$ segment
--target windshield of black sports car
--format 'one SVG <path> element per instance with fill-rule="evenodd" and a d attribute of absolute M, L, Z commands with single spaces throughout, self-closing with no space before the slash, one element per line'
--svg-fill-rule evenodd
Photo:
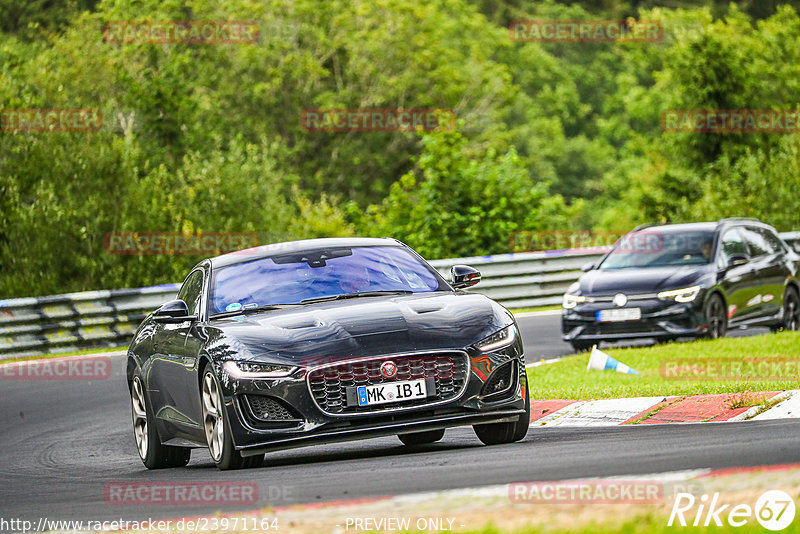
<path fill-rule="evenodd" d="M 602 270 L 693 265 L 709 264 L 712 259 L 714 239 L 714 230 L 696 230 L 651 228 L 632 232 L 621 238 L 598 267 Z"/>
<path fill-rule="evenodd" d="M 338 247 L 276 255 L 231 265 L 218 269 L 213 276 L 209 302 L 209 316 L 284 305 L 300 305 L 315 301 L 361 295 L 418 293 L 435 291 L 448 288 L 430 269 L 405 248 L 394 246 Z"/>

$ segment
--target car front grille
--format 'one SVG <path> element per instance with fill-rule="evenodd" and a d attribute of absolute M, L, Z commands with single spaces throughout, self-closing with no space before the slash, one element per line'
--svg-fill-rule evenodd
<path fill-rule="evenodd" d="M 468 356 L 462 352 L 441 353 L 389 356 L 340 364 L 334 364 L 311 371 L 308 376 L 308 383 L 313 398 L 323 412 L 334 415 L 362 414 L 409 408 L 436 404 L 457 398 L 466 386 L 469 371 Z M 435 385 L 435 395 L 429 390 L 428 398 L 402 402 L 388 403 L 370 406 L 347 405 L 347 388 L 418 379 L 426 379 Z M 391 378 L 383 377 L 380 368 L 382 363 L 391 360 L 397 365 L 397 374 Z"/>

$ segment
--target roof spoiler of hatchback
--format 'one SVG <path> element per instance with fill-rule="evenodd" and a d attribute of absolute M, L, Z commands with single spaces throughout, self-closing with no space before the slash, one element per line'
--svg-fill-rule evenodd
<path fill-rule="evenodd" d="M 744 217 L 732 217 L 730 218 L 724 218 L 719 220 L 719 222 L 725 222 L 742 221 L 759 222 L 759 223 L 763 222 L 756 218 Z"/>

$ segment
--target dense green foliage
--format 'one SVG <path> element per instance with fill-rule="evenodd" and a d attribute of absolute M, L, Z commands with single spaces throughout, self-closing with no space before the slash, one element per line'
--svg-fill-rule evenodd
<path fill-rule="evenodd" d="M 94 133 L 0 131 L 0 297 L 174 282 L 199 256 L 122 256 L 105 253 L 102 240 L 108 232 L 257 232 L 262 242 L 335 235 L 386 235 L 402 239 L 429 258 L 508 252 L 509 235 L 514 231 L 588 229 L 623 231 L 645 221 L 714 219 L 725 216 L 756 216 L 783 230 L 800 228 L 797 192 L 800 188 L 800 138 L 795 134 L 678 134 L 661 131 L 660 112 L 671 109 L 795 109 L 800 101 L 800 20 L 793 2 L 760 1 L 722 2 L 637 0 L 586 0 L 579 2 L 496 0 L 259 0 L 142 0 L 138 2 L 75 0 L 23 3 L 0 0 L 0 108 L 101 108 L 104 128 Z M 511 19 L 609 19 L 629 16 L 663 23 L 665 40 L 651 44 L 515 43 L 506 28 Z M 455 132 L 308 132 L 301 127 L 301 111 L 316 108 L 429 108 L 453 109 L 459 121 Z M 102 37 L 105 23 L 123 20 L 253 20 L 259 23 L 258 44 L 108 44 Z"/>

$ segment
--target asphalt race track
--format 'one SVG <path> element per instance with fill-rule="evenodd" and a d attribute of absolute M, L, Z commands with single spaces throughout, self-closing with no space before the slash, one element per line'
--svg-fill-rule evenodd
<path fill-rule="evenodd" d="M 92 382 L 73 380 L 39 381 L 0 379 L 0 502 L 1 516 L 35 521 L 42 517 L 53 519 L 97 520 L 167 518 L 237 511 L 233 508 L 195 506 L 179 508 L 164 505 L 126 506 L 106 504 L 103 489 L 108 482 L 253 482 L 259 486 L 258 504 L 243 507 L 249 509 L 504 483 L 519 480 L 548 480 L 585 477 L 646 474 L 696 468 L 717 468 L 800 462 L 800 421 L 793 420 L 716 424 L 594 428 L 532 428 L 525 441 L 516 444 L 490 447 L 482 446 L 470 428 L 449 429 L 442 442 L 416 449 L 405 448 L 394 437 L 292 450 L 268 455 L 262 468 L 221 473 L 214 466 L 206 450 L 195 450 L 188 468 L 148 472 L 140 462 L 135 449 L 130 420 L 129 400 L 124 379 L 124 357 L 114 357 L 112 377 Z M 569 353 L 569 346 L 558 341 L 534 346 L 531 340 L 544 332 L 552 339 L 557 316 L 544 316 L 521 320 L 527 348 L 542 351 L 528 361 Z"/>
<path fill-rule="evenodd" d="M 574 353 L 570 344 L 561 340 L 561 312 L 558 310 L 546 312 L 537 312 L 526 314 L 520 314 L 517 319 L 523 339 L 527 364 L 542 360 L 558 358 Z M 731 337 L 739 337 L 764 334 L 769 333 L 769 329 L 765 327 L 746 329 L 740 329 L 729 331 L 727 335 Z M 622 343 L 603 344 L 601 348 L 608 346 L 638 346 L 652 344 L 650 340 L 639 340 Z"/>

